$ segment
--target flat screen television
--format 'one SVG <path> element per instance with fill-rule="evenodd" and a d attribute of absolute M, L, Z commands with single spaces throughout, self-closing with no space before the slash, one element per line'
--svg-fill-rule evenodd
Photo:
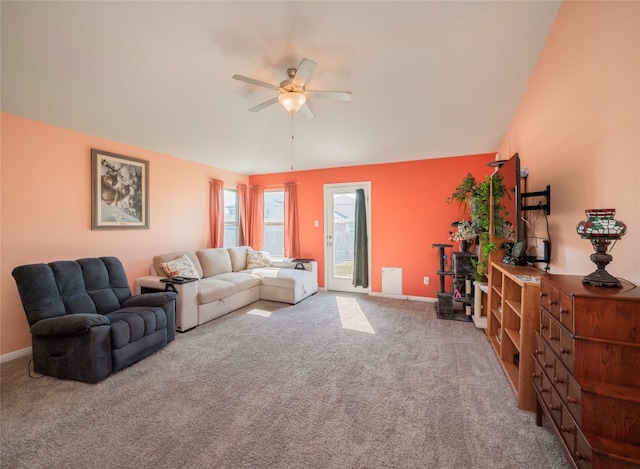
<path fill-rule="evenodd" d="M 525 241 L 525 235 L 524 224 L 522 220 L 521 172 L 519 155 L 516 152 L 513 156 L 500 166 L 497 172 L 502 178 L 507 192 L 507 196 L 503 197 L 500 202 L 505 210 L 505 219 L 512 224 L 515 235 L 515 242 L 521 242 Z"/>

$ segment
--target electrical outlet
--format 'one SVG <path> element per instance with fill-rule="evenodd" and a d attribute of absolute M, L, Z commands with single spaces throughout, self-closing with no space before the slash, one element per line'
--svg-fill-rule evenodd
<path fill-rule="evenodd" d="M 424 279 L 424 285 L 429 285 L 430 279 L 428 276 L 425 276 Z"/>

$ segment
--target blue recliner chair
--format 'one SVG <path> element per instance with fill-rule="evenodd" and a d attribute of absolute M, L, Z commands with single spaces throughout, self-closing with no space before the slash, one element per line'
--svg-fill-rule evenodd
<path fill-rule="evenodd" d="M 114 257 L 102 257 L 19 266 L 12 271 L 29 324 L 32 340 L 34 370 L 42 374 L 91 383 L 95 383 L 157 351 L 173 340 L 175 336 L 175 318 L 176 292 L 148 293 L 132 296 L 124 269 L 120 261 Z"/>

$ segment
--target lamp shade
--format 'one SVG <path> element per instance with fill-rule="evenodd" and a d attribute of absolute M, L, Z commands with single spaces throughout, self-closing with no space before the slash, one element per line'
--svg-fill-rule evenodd
<path fill-rule="evenodd" d="M 306 97 L 304 93 L 294 92 L 287 92 L 285 93 L 281 93 L 278 97 L 279 101 L 288 112 L 294 113 L 298 111 L 306 102 Z"/>

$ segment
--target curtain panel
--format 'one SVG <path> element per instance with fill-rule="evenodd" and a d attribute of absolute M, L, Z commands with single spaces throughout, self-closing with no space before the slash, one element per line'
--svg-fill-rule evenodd
<path fill-rule="evenodd" d="M 249 245 L 255 250 L 263 250 L 264 203 L 264 187 L 260 185 L 253 185 L 250 189 L 249 234 Z"/>
<path fill-rule="evenodd" d="M 366 201 L 363 189 L 356 189 L 355 212 L 355 224 L 354 229 L 355 233 L 354 246 L 354 260 L 353 285 L 368 288 L 369 284 L 368 272 L 369 268 L 368 263 L 368 239 L 367 232 Z"/>
<path fill-rule="evenodd" d="M 285 183 L 284 188 L 284 193 L 285 197 L 284 204 L 284 212 L 285 216 L 284 223 L 284 253 L 285 257 L 294 259 L 300 257 L 300 251 L 298 213 L 296 185 L 295 183 Z"/>
<path fill-rule="evenodd" d="M 238 202 L 238 245 L 243 246 L 248 245 L 250 236 L 249 234 L 248 197 L 248 187 L 244 184 L 237 184 Z"/>
<path fill-rule="evenodd" d="M 210 247 L 214 248 L 223 247 L 224 237 L 224 183 L 222 180 L 214 179 L 210 181 L 210 202 L 209 206 L 210 224 Z"/>

